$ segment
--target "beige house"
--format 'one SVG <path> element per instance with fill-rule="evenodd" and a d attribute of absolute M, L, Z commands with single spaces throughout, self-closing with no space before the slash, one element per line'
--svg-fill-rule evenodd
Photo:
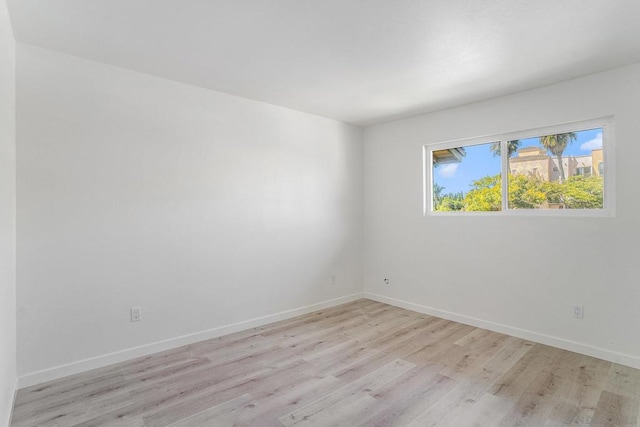
<path fill-rule="evenodd" d="M 516 156 L 509 159 L 509 169 L 512 174 L 517 174 L 532 177 L 537 177 L 545 181 L 558 181 L 560 178 L 560 169 L 558 163 L 558 159 L 547 154 L 545 149 L 537 146 L 530 146 L 519 149 Z M 566 178 L 577 175 L 590 176 L 602 176 L 604 172 L 603 153 L 603 149 L 594 149 L 590 155 L 578 156 L 570 156 L 562 157 L 563 166 Z"/>

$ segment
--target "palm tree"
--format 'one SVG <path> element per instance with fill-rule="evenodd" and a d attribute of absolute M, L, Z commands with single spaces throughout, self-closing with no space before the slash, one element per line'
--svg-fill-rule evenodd
<path fill-rule="evenodd" d="M 560 183 L 564 182 L 566 178 L 562 160 L 562 156 L 567 146 L 571 143 L 577 140 L 577 136 L 575 132 L 570 132 L 568 133 L 564 133 L 539 137 L 540 144 L 552 154 L 556 156 L 560 173 Z"/>
<path fill-rule="evenodd" d="M 510 158 L 518 149 L 520 145 L 520 140 L 513 140 L 511 141 L 507 141 L 508 154 Z M 497 141 L 498 142 L 492 142 L 490 146 L 491 151 L 492 151 L 494 156 L 499 157 L 501 154 L 501 142 Z"/>

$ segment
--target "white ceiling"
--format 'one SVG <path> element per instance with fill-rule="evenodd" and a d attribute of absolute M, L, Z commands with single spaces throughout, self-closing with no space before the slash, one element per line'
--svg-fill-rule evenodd
<path fill-rule="evenodd" d="M 532 88 L 640 61 L 640 0 L 103 0 L 9 0 L 16 40 L 207 88 L 352 123 L 365 125 Z"/>

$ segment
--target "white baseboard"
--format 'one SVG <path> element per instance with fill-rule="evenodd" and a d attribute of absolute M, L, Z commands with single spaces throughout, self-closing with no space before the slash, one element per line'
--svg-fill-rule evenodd
<path fill-rule="evenodd" d="M 241 331 L 320 310 L 353 301 L 363 298 L 363 293 L 358 293 L 306 306 L 248 320 L 186 335 L 102 355 L 85 359 L 20 376 L 18 380 L 17 388 L 24 388 L 71 375 L 102 367 L 159 352 Z"/>
<path fill-rule="evenodd" d="M 551 346 L 594 357 L 635 368 L 640 368 L 640 357 L 617 352 L 561 338 L 502 324 L 430 307 L 380 295 L 368 292 L 364 292 L 365 298 L 414 311 L 473 326 Z"/>

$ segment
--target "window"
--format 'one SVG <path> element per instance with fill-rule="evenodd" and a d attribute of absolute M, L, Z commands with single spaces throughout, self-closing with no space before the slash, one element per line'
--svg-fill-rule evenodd
<path fill-rule="evenodd" d="M 481 210 L 487 211 L 500 210 L 502 204 L 500 191 L 501 169 L 500 159 L 495 156 L 486 156 L 488 152 L 492 153 L 499 149 L 499 142 L 446 148 L 432 151 L 434 184 L 433 185 L 433 202 L 434 210 L 439 211 Z M 465 208 L 465 200 L 470 192 L 477 195 L 473 200 L 473 207 L 468 201 Z M 469 190 L 475 184 L 476 188 Z"/>
<path fill-rule="evenodd" d="M 591 166 L 580 166 L 582 167 L 577 167 L 575 171 L 575 175 L 578 175 L 587 177 L 591 176 Z"/>
<path fill-rule="evenodd" d="M 613 155 L 613 121 L 609 118 L 493 136 L 426 145 L 425 150 L 425 212 L 433 215 L 489 212 L 506 214 L 589 215 L 613 215 L 612 189 L 613 183 L 611 176 L 604 177 L 605 165 Z"/>

